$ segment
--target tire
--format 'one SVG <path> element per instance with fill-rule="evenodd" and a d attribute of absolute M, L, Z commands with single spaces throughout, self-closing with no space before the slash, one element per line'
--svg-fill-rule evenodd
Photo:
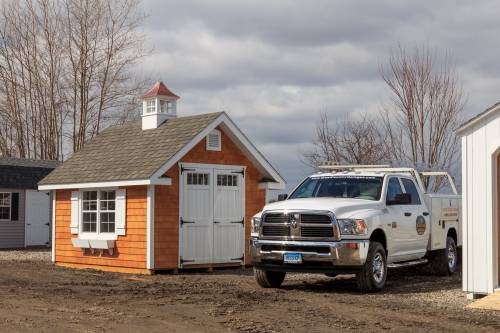
<path fill-rule="evenodd" d="M 258 268 L 254 268 L 254 275 L 257 282 L 261 287 L 266 288 L 279 288 L 282 284 L 286 276 L 286 272 L 267 271 Z"/>
<path fill-rule="evenodd" d="M 458 258 L 458 254 L 457 247 L 455 241 L 452 237 L 448 236 L 445 249 L 434 251 L 434 254 L 431 260 L 431 267 L 434 274 L 441 276 L 446 276 L 451 275 L 457 270 Z"/>
<path fill-rule="evenodd" d="M 387 274 L 387 258 L 385 248 L 378 242 L 370 242 L 369 248 L 366 261 L 361 270 L 361 271 L 356 274 L 357 287 L 362 292 L 377 292 L 382 290 L 385 286 Z"/>

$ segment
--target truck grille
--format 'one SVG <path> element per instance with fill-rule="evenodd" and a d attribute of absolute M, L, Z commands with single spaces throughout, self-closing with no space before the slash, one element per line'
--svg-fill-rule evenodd
<path fill-rule="evenodd" d="M 331 224 L 331 220 L 330 216 L 326 215 L 314 214 L 301 214 L 301 223 L 304 224 Z"/>
<path fill-rule="evenodd" d="M 285 214 L 281 213 L 275 214 L 277 213 L 273 213 L 271 214 L 266 214 L 264 218 L 264 223 L 279 223 L 283 224 L 288 223 L 289 219 L 289 216 Z"/>
<path fill-rule="evenodd" d="M 290 227 L 286 225 L 264 225 L 262 231 L 263 236 L 290 236 Z"/>
<path fill-rule="evenodd" d="M 334 233 L 332 227 L 326 227 L 306 226 L 302 226 L 301 229 L 301 236 L 304 237 L 313 237 L 328 238 L 333 237 Z"/>
<path fill-rule="evenodd" d="M 339 239 L 338 228 L 331 214 L 323 211 L 304 211 L 303 213 L 299 211 L 295 211 L 286 214 L 282 212 L 276 212 L 264 213 L 262 217 L 261 235 L 264 237 L 279 238 L 312 240 L 318 239 L 326 240 Z M 299 219 L 297 215 L 301 215 Z"/>

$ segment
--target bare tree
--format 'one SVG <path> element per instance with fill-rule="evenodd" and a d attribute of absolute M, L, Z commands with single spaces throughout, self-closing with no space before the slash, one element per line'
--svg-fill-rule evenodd
<path fill-rule="evenodd" d="M 73 126 L 72 137 L 74 151 L 79 150 L 88 139 L 98 134 L 110 119 L 121 116 L 112 112 L 129 106 L 128 100 L 138 91 L 139 87 L 130 72 L 133 65 L 145 54 L 143 44 L 144 38 L 137 29 L 145 16 L 137 14 L 138 0 L 64 0 L 66 18 L 65 25 L 67 32 L 66 40 L 70 64 L 67 79 L 71 90 L 67 97 Z"/>
<path fill-rule="evenodd" d="M 378 128 L 374 119 L 366 114 L 363 114 L 358 117 L 347 116 L 340 121 L 336 121 L 332 126 L 329 121 L 327 114 L 323 113 L 319 122 L 316 128 L 316 138 L 314 142 L 314 148 L 310 151 L 303 154 L 308 164 L 314 167 L 327 163 L 332 164 L 375 164 L 388 161 L 389 153 L 385 150 L 385 134 Z"/>
<path fill-rule="evenodd" d="M 456 72 L 449 55 L 438 58 L 435 53 L 426 48 L 416 48 L 410 53 L 400 45 L 396 52 L 392 53 L 387 66 L 381 69 L 381 76 L 392 92 L 391 102 L 384 109 L 382 113 L 382 122 L 388 138 L 387 143 L 387 149 L 391 154 L 391 158 L 398 163 L 431 170 L 438 169 L 450 171 L 457 159 L 458 139 L 453 132 L 461 122 L 461 113 L 464 107 L 464 99 L 462 91 Z M 432 185 L 434 190 L 438 190 L 442 184 L 439 180 Z"/>
<path fill-rule="evenodd" d="M 146 53 L 143 46 L 144 37 L 137 29 L 145 17 L 139 11 L 139 0 L 5 0 L 0 3 L 0 155 L 50 159 L 63 159 L 65 154 L 79 150 L 86 141 L 98 134 L 101 129 L 111 124 L 125 121 L 130 116 L 131 102 L 140 87 L 133 73 L 134 64 Z"/>

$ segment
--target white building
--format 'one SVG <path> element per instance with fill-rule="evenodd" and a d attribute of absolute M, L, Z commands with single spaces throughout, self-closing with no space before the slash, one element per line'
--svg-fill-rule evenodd
<path fill-rule="evenodd" d="M 458 129 L 457 134 L 461 136 L 462 152 L 463 236 L 463 288 L 471 298 L 479 295 L 492 293 L 500 286 L 500 252 L 499 248 L 500 238 L 500 147 L 500 103 L 497 103 L 467 122 Z"/>

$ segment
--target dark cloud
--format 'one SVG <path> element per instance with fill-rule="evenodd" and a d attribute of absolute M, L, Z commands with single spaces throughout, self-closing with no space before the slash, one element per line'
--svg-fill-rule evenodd
<path fill-rule="evenodd" d="M 391 50 L 399 43 L 409 47 L 425 45 L 442 53 L 448 52 L 455 61 L 468 101 L 464 118 L 476 113 L 500 99 L 500 35 L 498 31 L 498 15 L 500 4 L 496 1 L 400 1 L 396 0 L 374 1 L 286 1 L 282 0 L 272 1 L 178 1 L 148 0 L 143 2 L 144 12 L 151 14 L 143 28 L 154 51 L 141 65 L 141 72 L 148 77 L 164 80 L 180 96 L 179 113 L 188 114 L 225 110 L 288 180 L 293 185 L 311 170 L 301 162 L 301 151 L 308 149 L 314 136 L 314 128 L 321 112 L 328 112 L 331 117 L 340 117 L 350 112 L 377 112 L 389 93 L 379 76 L 379 67 L 386 63 Z"/>

